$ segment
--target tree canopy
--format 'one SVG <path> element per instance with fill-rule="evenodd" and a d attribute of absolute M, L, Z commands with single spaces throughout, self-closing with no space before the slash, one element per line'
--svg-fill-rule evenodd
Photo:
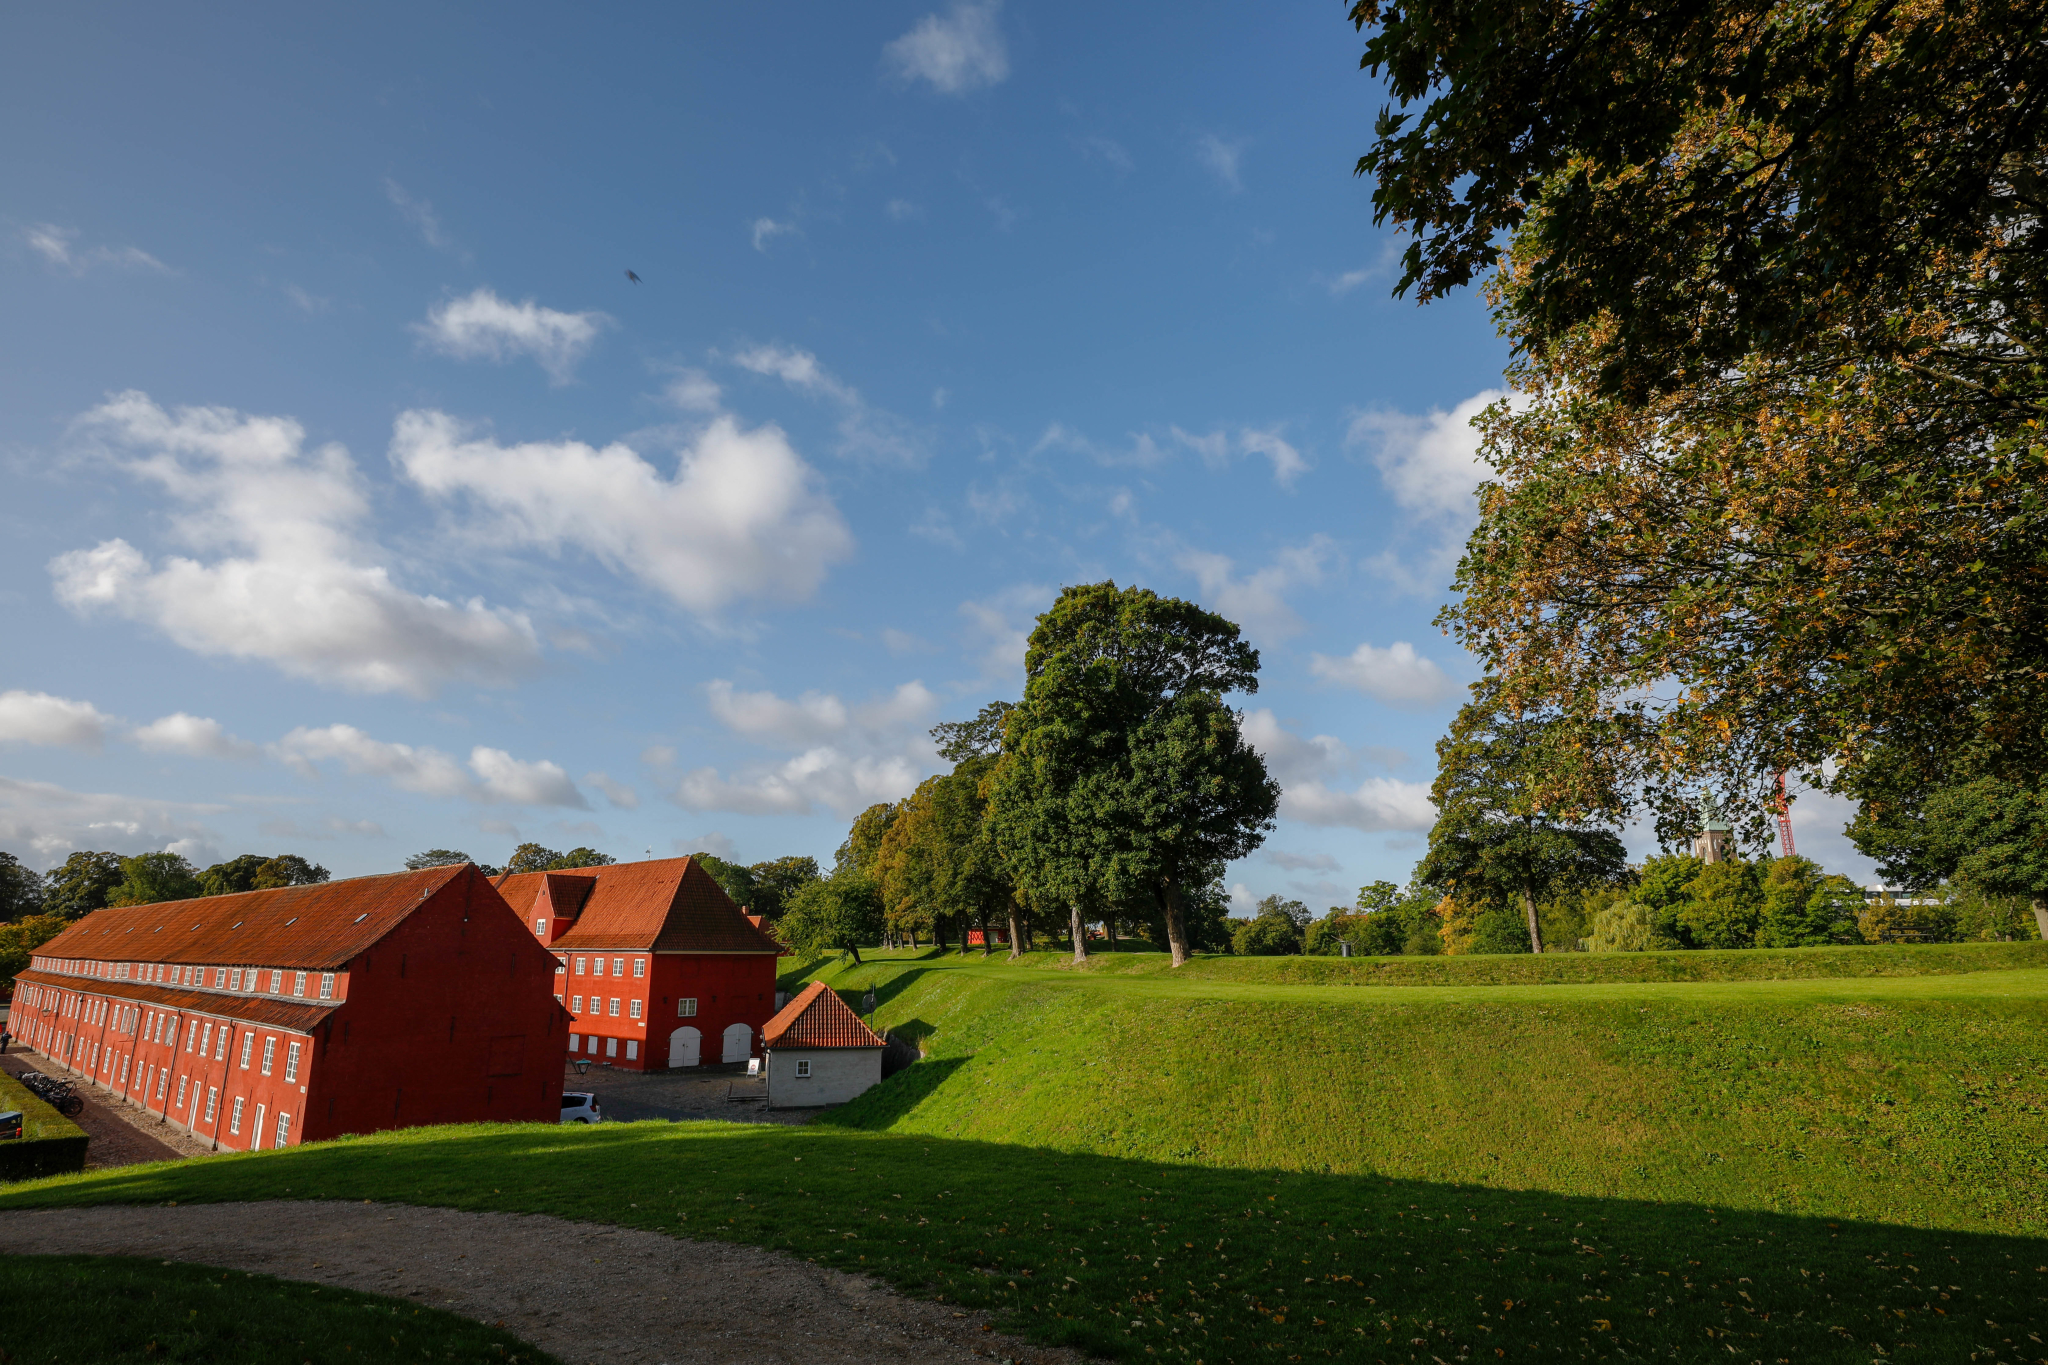
<path fill-rule="evenodd" d="M 0 850 L 0 923 L 8 923 L 42 913 L 45 880 L 42 874 L 27 866 L 12 854 Z"/>
<path fill-rule="evenodd" d="M 1537 904 L 1556 892 L 1617 881 L 1626 869 L 1624 846 L 1609 825 L 1619 800 L 1600 780 L 1598 758 L 1586 752 L 1581 731 L 1564 717 L 1515 713 L 1504 705 L 1497 680 L 1487 679 L 1474 686 L 1474 699 L 1463 707 L 1437 748 L 1439 768 L 1431 796 L 1439 814 L 1416 879 L 1447 893 L 1468 908 L 1521 913 L 1529 952 L 1544 951 Z M 1579 804 L 1565 804 L 1553 795 L 1559 770 L 1574 770 Z M 1481 925 L 1478 931 L 1492 950 L 1508 951 L 1513 941 Z"/>
<path fill-rule="evenodd" d="M 196 868 L 182 855 L 168 850 L 145 853 L 120 859 L 122 881 L 109 893 L 108 905 L 136 905 L 194 898 L 205 894 Z"/>
<path fill-rule="evenodd" d="M 209 867 L 199 874 L 201 894 L 212 895 L 320 883 L 330 879 L 329 871 L 297 854 L 267 855 L 245 854 Z"/>
<path fill-rule="evenodd" d="M 1159 904 L 1175 966 L 1186 961 L 1190 945 L 1184 914 L 1188 892 L 1210 880 L 1215 867 L 1255 850 L 1273 823 L 1279 792 L 1258 753 L 1246 744 L 1224 694 L 1257 691 L 1258 653 L 1242 640 L 1236 625 L 1189 602 L 1107 582 L 1068 588 L 1039 620 L 1028 642 L 1024 699 L 1005 720 L 1003 755 L 990 782 L 992 829 L 1002 858 L 1022 890 L 1035 898 L 1073 906 L 1142 896 Z"/>
<path fill-rule="evenodd" d="M 75 920 L 108 904 L 110 895 L 123 882 L 124 874 L 120 855 L 110 852 L 77 851 L 70 854 L 65 862 L 45 875 L 44 912 L 66 921 Z"/>

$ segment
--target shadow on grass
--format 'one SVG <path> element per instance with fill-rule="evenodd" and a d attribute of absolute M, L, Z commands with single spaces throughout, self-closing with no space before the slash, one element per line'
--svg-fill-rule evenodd
<path fill-rule="evenodd" d="M 814 1121 L 814 1125 L 870 1129 L 885 1126 L 907 1116 L 970 1059 L 962 1057 L 924 1059 L 890 1076 L 849 1104 L 828 1112 Z M 850 1109 L 857 1111 L 853 1118 L 841 1117 Z"/>
<path fill-rule="evenodd" d="M 800 1128 L 725 1124 L 478 1127 L 413 1130 L 258 1154 L 66 1177 L 0 1191 L 0 1210 L 80 1203 L 221 1202 L 273 1198 L 375 1200 L 536 1213 L 779 1248 L 822 1264 L 876 1274 L 910 1292 L 993 1312 L 1004 1329 L 1125 1359 L 1348 1358 L 1664 1358 L 1816 1361 L 2034 1359 L 2048 1320 L 2048 1243 L 2024 1236 L 1949 1231 L 1640 1200 L 1559 1195 L 1378 1177 L 1222 1169 L 937 1138 L 852 1131 L 826 1119 Z M 922 1063 L 870 1094 L 880 1103 L 911 1105 L 950 1063 Z"/>

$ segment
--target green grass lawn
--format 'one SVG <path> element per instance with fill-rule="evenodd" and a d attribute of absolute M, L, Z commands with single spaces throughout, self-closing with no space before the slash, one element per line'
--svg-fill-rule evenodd
<path fill-rule="evenodd" d="M 0 1191 L 0 1205 L 334 1197 L 538 1212 L 768 1246 L 880 1276 L 910 1292 L 995 1311 L 1007 1329 L 1129 1360 L 1457 1359 L 2048 1360 L 2048 1070 L 2042 1062 L 2048 974 L 1993 953 L 1916 975 L 1914 959 L 1878 954 L 1884 973 L 1832 971 L 1815 979 L 1411 987 L 1395 991 L 1285 978 L 1294 963 L 1166 973 L 1142 961 L 1087 971 L 902 954 L 823 972 L 841 990 L 876 989 L 879 1022 L 924 1039 L 928 1059 L 818 1123 L 796 1129 L 710 1123 L 417 1130 L 270 1153 L 60 1178 Z"/>
<path fill-rule="evenodd" d="M 120 1257 L 22 1255 L 13 1247 L 0 1261 L 0 1359 L 11 1365 L 280 1365 L 339 1365 L 428 1360 L 468 1365 L 551 1365 L 554 1359 L 501 1330 L 399 1300 L 202 1266 Z"/>

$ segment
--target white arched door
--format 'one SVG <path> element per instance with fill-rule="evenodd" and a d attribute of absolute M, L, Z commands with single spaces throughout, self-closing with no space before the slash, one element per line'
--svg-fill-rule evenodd
<path fill-rule="evenodd" d="M 668 1066 L 673 1067 L 695 1067 L 701 1063 L 701 1034 L 695 1027 L 684 1026 L 676 1029 L 671 1033 Z"/>
<path fill-rule="evenodd" d="M 728 1063 L 747 1060 L 751 1052 L 752 1032 L 749 1025 L 742 1023 L 735 1023 L 724 1030 L 723 1039 L 724 1043 L 722 1061 Z"/>

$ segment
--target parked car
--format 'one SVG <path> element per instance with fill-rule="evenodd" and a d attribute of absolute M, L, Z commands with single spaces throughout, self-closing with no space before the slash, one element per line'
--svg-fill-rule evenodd
<path fill-rule="evenodd" d="M 600 1105 L 595 1093 L 565 1091 L 562 1096 L 560 1122 L 589 1124 L 601 1121 Z"/>

